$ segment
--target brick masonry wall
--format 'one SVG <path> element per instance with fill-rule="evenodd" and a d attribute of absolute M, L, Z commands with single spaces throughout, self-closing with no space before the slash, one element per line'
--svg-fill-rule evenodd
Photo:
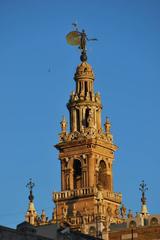
<path fill-rule="evenodd" d="M 160 225 L 156 225 L 158 226 L 150 226 L 134 228 L 133 231 L 133 239 L 138 240 L 160 240 Z M 132 229 L 126 229 L 124 230 L 117 231 L 113 232 L 110 232 L 109 236 L 109 240 L 127 240 L 132 239 Z"/>

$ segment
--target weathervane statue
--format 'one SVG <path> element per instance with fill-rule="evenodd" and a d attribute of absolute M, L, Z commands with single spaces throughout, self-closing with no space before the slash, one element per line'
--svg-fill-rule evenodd
<path fill-rule="evenodd" d="M 73 23 L 72 25 L 75 27 L 75 31 L 69 32 L 66 36 L 67 43 L 74 46 L 79 45 L 79 49 L 81 50 L 81 54 L 80 58 L 82 62 L 83 62 L 87 61 L 86 48 L 86 42 L 89 41 L 94 41 L 98 39 L 95 38 L 89 39 L 86 34 L 85 30 L 83 30 L 80 32 L 77 27 L 77 24 Z"/>

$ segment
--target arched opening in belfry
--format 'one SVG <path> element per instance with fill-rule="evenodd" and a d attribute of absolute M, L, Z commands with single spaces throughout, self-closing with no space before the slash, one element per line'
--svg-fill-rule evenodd
<path fill-rule="evenodd" d="M 80 118 L 79 109 L 76 109 L 76 121 L 77 125 L 76 123 L 77 127 L 77 131 L 80 131 Z"/>
<path fill-rule="evenodd" d="M 94 236 L 96 236 L 96 228 L 93 226 L 92 225 L 89 229 L 89 235 Z"/>
<path fill-rule="evenodd" d="M 80 188 L 81 186 L 82 172 L 82 170 L 81 161 L 77 159 L 75 159 L 73 165 L 74 174 L 73 172 L 74 182 L 74 189 Z"/>
<path fill-rule="evenodd" d="M 85 81 L 85 97 L 87 95 L 88 89 L 88 83 L 89 82 Z"/>
<path fill-rule="evenodd" d="M 109 189 L 109 185 L 110 183 L 108 182 L 109 180 L 107 176 L 107 168 L 106 164 L 104 160 L 101 160 L 99 164 L 98 180 L 98 184 L 104 188 L 107 189 Z"/>
<path fill-rule="evenodd" d="M 136 226 L 136 222 L 132 220 L 129 224 L 129 228 L 135 228 Z"/>
<path fill-rule="evenodd" d="M 88 127 L 89 125 L 88 121 L 89 113 L 90 109 L 88 108 L 87 107 L 85 114 L 85 126 Z"/>
<path fill-rule="evenodd" d="M 155 217 L 153 217 L 150 221 L 150 225 L 158 225 L 158 219 Z"/>

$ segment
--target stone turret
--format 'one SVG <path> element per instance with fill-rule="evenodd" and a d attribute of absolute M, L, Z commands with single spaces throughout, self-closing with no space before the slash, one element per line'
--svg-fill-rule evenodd
<path fill-rule="evenodd" d="M 32 190 L 35 185 L 32 181 L 32 179 L 30 179 L 29 183 L 25 186 L 29 188 L 30 192 L 28 199 L 29 199 L 29 203 L 27 212 L 25 216 L 25 221 L 32 225 L 37 225 L 38 216 L 34 205 L 34 196 Z"/>
<path fill-rule="evenodd" d="M 149 189 L 145 186 L 147 185 L 144 183 L 144 179 L 140 185 L 140 186 L 139 190 L 142 192 L 141 203 L 141 212 L 140 213 L 144 216 L 148 215 L 147 203 L 146 200 L 147 200 L 145 194 L 145 192 Z"/>
<path fill-rule="evenodd" d="M 101 128 L 101 109 L 102 109 L 100 97 L 97 93 L 95 97 L 93 82 L 94 80 L 94 74 L 92 69 L 90 65 L 86 62 L 82 62 L 82 63 L 78 65 L 74 78 L 76 82 L 76 91 L 72 93 L 68 103 L 67 106 L 69 110 L 70 114 L 70 131 L 73 132 L 77 132 L 75 131 L 82 132 L 85 128 L 89 127 L 88 117 L 92 112 L 93 118 L 93 124 L 92 124 L 95 129 L 100 130 Z"/>
<path fill-rule="evenodd" d="M 29 198 L 29 203 L 27 211 L 25 217 L 25 221 L 30 224 L 35 226 L 47 224 L 48 222 L 48 217 L 46 217 L 46 214 L 44 210 L 42 210 L 42 213 L 40 218 L 37 213 L 35 208 L 34 201 L 33 188 L 35 185 L 32 181 L 32 180 L 31 178 L 26 186 L 28 189 L 29 187 L 29 195 L 28 200 Z"/>

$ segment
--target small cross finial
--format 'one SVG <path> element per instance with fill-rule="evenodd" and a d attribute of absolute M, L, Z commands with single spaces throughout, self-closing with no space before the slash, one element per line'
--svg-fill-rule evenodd
<path fill-rule="evenodd" d="M 35 184 L 30 177 L 28 184 L 27 182 L 26 188 L 27 187 L 29 189 L 30 193 L 28 199 L 29 197 L 30 202 L 32 202 L 34 198 L 32 191 L 32 190 L 35 185 Z"/>
<path fill-rule="evenodd" d="M 142 180 L 141 184 L 138 186 L 140 186 L 139 189 L 142 193 L 142 196 L 141 200 L 142 204 L 146 204 L 146 200 L 145 193 L 148 189 L 146 183 L 145 185 L 144 180 Z"/>
<path fill-rule="evenodd" d="M 32 178 L 30 178 L 29 181 L 26 186 L 31 192 L 32 190 L 35 185 L 35 184 L 32 180 Z"/>

